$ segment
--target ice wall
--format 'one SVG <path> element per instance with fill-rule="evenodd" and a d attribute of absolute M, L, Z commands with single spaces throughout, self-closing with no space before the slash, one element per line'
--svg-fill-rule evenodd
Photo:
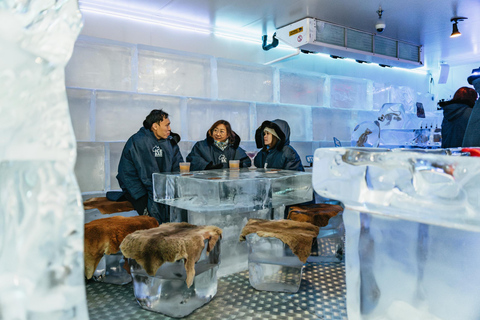
<path fill-rule="evenodd" d="M 76 155 L 76 141 L 71 124 L 64 83 L 64 68 L 72 53 L 75 40 L 81 29 L 81 17 L 76 1 L 59 1 L 33 0 L 29 1 L 0 1 L 0 201 L 0 319 L 88 319 L 83 271 L 83 211 L 79 189 L 74 173 L 74 166 Z M 77 128 L 79 137 L 87 133 L 89 121 L 84 119 L 82 128 Z M 84 91 L 76 98 L 81 99 Z"/>
<path fill-rule="evenodd" d="M 183 139 L 180 145 L 184 159 L 195 142 L 205 138 L 206 131 L 215 121 L 222 118 L 231 122 L 233 128 L 242 138 L 242 148 L 255 149 L 254 134 L 257 127 L 265 120 L 280 118 L 287 120 L 291 128 L 291 141 L 306 166 L 306 155 L 312 155 L 316 147 L 333 146 L 334 136 L 349 146 L 351 134 L 356 125 L 362 122 L 375 120 L 379 109 L 387 102 L 399 102 L 404 104 L 410 115 L 414 116 L 416 102 L 422 102 L 428 112 L 433 112 L 435 108 L 433 97 L 428 91 L 428 76 L 400 70 L 384 70 L 378 67 L 381 77 L 363 78 L 359 68 L 373 69 L 358 64 L 324 68 L 328 73 L 318 71 L 321 67 L 313 65 L 311 70 L 292 64 L 295 68 L 272 66 L 150 46 L 132 44 L 85 36 L 81 36 L 76 44 L 73 56 L 66 69 L 66 82 L 74 129 L 77 136 L 79 160 L 76 165 L 76 171 L 82 192 L 94 193 L 119 188 L 115 178 L 120 152 L 126 140 L 139 129 L 145 117 L 152 108 L 162 108 L 169 113 L 173 131 L 179 133 Z M 339 68 L 349 68 L 354 76 L 347 76 Z M 329 57 L 328 63 L 338 63 Z"/>

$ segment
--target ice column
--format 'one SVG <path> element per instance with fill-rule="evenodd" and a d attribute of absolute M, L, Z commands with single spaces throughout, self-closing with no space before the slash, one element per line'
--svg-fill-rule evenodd
<path fill-rule="evenodd" d="M 88 319 L 83 273 L 83 211 L 79 189 L 73 172 L 76 154 L 76 145 L 68 109 L 64 83 L 64 68 L 71 55 L 74 43 L 82 24 L 77 2 L 72 0 L 58 1 L 39 0 L 25 1 L 10 1 L 0 0 L 0 284 L 0 319 Z"/>

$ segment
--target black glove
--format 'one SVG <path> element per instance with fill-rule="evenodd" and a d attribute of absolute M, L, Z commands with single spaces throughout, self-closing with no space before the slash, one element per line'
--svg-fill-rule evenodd
<path fill-rule="evenodd" d="M 223 164 L 221 163 L 214 165 L 213 166 L 213 162 L 209 162 L 209 163 L 205 168 L 205 170 L 211 170 L 223 168 Z"/>

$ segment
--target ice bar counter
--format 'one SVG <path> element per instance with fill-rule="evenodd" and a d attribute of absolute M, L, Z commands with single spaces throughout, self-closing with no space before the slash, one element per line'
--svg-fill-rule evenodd
<path fill-rule="evenodd" d="M 313 185 L 316 192 L 325 197 L 342 201 L 345 206 L 343 217 L 346 230 L 346 259 L 347 311 L 349 320 L 361 320 L 380 319 L 388 320 L 435 319 L 480 319 L 480 308 L 478 302 L 480 295 L 480 255 L 478 249 L 480 245 L 480 159 L 471 157 L 440 155 L 430 152 L 417 152 L 401 150 L 354 148 L 335 148 L 331 149 L 317 149 L 314 156 Z"/>
<path fill-rule="evenodd" d="M 171 206 L 171 221 L 179 221 L 175 215 L 175 209 L 187 209 L 187 216 L 181 220 L 196 225 L 214 225 L 223 229 L 221 264 L 218 272 L 219 276 L 234 273 L 248 269 L 248 249 L 245 242 L 239 242 L 239 235 L 249 218 L 264 219 L 284 219 L 284 206 L 313 200 L 312 173 L 284 170 L 270 169 L 258 169 L 254 170 L 244 169 L 237 170 L 219 169 L 220 170 L 197 171 L 184 174 L 176 173 L 167 174 L 159 173 L 153 173 L 154 201 Z"/>

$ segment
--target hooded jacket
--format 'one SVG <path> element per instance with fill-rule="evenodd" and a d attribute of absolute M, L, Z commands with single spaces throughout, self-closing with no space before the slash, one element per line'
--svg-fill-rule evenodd
<path fill-rule="evenodd" d="M 158 221 L 161 214 L 160 220 L 164 220 L 165 210 L 157 203 L 153 202 L 153 191 L 152 174 L 162 172 L 175 172 L 179 171 L 179 163 L 183 161 L 178 144 L 180 137 L 178 134 L 173 133 L 166 139 L 157 139 L 152 131 L 142 127 L 139 131 L 129 138 L 122 152 L 116 177 L 122 190 L 129 193 L 136 200 L 148 194 L 148 203 L 147 208 L 151 216 L 155 217 Z"/>
<path fill-rule="evenodd" d="M 466 129 L 468 121 L 472 112 L 472 107 L 468 105 L 463 101 L 449 101 L 441 104 L 443 109 L 443 113 L 444 117 L 442 123 L 442 148 L 450 148 L 461 147 L 463 139 Z"/>
<path fill-rule="evenodd" d="M 229 167 L 229 160 L 240 160 L 240 167 L 247 167 L 251 165 L 251 162 L 243 149 L 239 146 L 241 139 L 235 132 L 235 137 L 233 141 L 229 141 L 228 145 L 223 151 L 214 144 L 214 139 L 207 132 L 205 140 L 199 141 L 195 144 L 191 151 L 187 156 L 186 161 L 191 163 L 190 171 L 196 171 L 205 170 L 208 164 L 211 163 L 214 165 L 222 164 L 224 169 Z"/>
<path fill-rule="evenodd" d="M 462 145 L 464 147 L 480 147 L 480 99 L 477 99 L 474 106 L 469 119 L 465 133 Z M 476 78 L 472 83 L 477 93 L 480 93 L 480 78 Z"/>
<path fill-rule="evenodd" d="M 262 148 L 255 158 L 254 161 L 254 165 L 259 168 L 272 168 L 289 170 L 304 171 L 304 169 L 298 154 L 292 146 L 290 146 L 290 128 L 287 122 L 283 120 L 277 119 L 272 121 L 264 121 L 260 127 L 256 130 L 255 139 L 257 148 Z M 274 147 L 268 149 L 264 144 L 264 134 L 263 134 L 265 127 L 274 129 L 279 138 Z"/>

